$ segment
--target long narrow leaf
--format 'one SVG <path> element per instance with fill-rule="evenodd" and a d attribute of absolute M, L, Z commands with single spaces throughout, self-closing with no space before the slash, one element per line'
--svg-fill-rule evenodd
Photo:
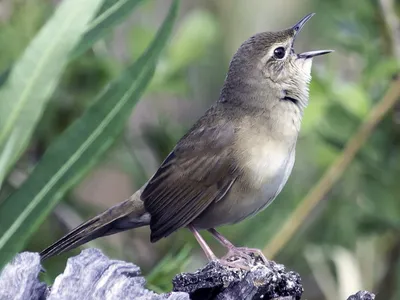
<path fill-rule="evenodd" d="M 4 85 L 8 78 L 11 70 L 11 68 L 8 68 L 0 74 L 0 88 Z"/>
<path fill-rule="evenodd" d="M 11 155 L 7 157 L 7 162 L 4 168 L 0 170 L 0 178 L 3 178 L 10 168 L 18 159 L 20 155 L 24 150 L 39 119 L 46 105 L 56 86 L 68 60 L 69 52 L 76 46 L 90 21 L 98 10 L 103 0 L 68 0 L 61 3 L 54 14 L 29 45 L 19 60 L 13 67 L 7 81 L 0 91 L 0 157 L 6 145 L 11 145 L 7 140 L 13 136 L 17 136 L 17 140 L 12 144 L 12 148 L 7 150 Z"/>
<path fill-rule="evenodd" d="M 89 23 L 85 29 L 85 32 L 83 36 L 70 54 L 68 59 L 74 59 L 78 57 L 93 46 L 96 42 L 105 36 L 112 28 L 120 23 L 131 14 L 134 9 L 145 0 L 103 0 L 104 2 L 94 19 Z M 0 74 L 0 88 L 6 81 L 11 71 L 12 67 L 11 66 Z"/>
<path fill-rule="evenodd" d="M 65 133 L 51 145 L 36 168 L 21 188 L 4 201 L 0 207 L 0 266 L 6 263 L 17 251 L 21 250 L 26 241 L 42 222 L 65 193 L 97 162 L 99 158 L 110 146 L 123 129 L 124 125 L 141 94 L 151 79 L 157 59 L 170 34 L 177 10 L 178 1 L 174 0 L 168 15 L 152 43 L 143 55 L 117 79 L 106 88 L 83 116 L 68 128 Z"/>
<path fill-rule="evenodd" d="M 98 14 L 95 18 L 89 25 L 84 36 L 79 44 L 75 48 L 71 54 L 71 59 L 75 58 L 79 56 L 92 47 L 95 42 L 101 39 L 105 35 L 109 32 L 112 27 L 122 22 L 126 17 L 130 15 L 134 8 L 138 6 L 144 0 L 105 0 L 105 1 Z"/>

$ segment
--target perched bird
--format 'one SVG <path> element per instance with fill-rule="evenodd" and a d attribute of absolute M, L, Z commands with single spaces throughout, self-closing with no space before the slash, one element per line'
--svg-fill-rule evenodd
<path fill-rule="evenodd" d="M 219 261 L 230 264 L 229 258 L 235 255 L 246 259 L 253 253 L 265 259 L 260 250 L 248 248 L 237 248 L 214 229 L 219 226 L 236 223 L 255 214 L 268 206 L 282 190 L 294 166 L 296 142 L 300 130 L 303 113 L 308 103 L 312 61 L 313 57 L 333 52 L 329 50 L 320 50 L 296 54 L 294 50 L 294 41 L 304 25 L 314 14 L 309 14 L 291 28 L 276 32 L 264 32 L 252 36 L 241 45 L 233 57 L 219 98 L 180 140 L 150 180 L 130 198 L 84 223 L 41 252 L 42 260 L 76 247 L 96 238 L 139 227 L 150 225 L 151 233 L 151 242 L 155 242 L 181 228 L 190 228 L 209 260 L 217 260 L 216 256 L 200 235 L 198 230 L 207 230 L 220 242 L 228 248 L 228 254 Z"/>

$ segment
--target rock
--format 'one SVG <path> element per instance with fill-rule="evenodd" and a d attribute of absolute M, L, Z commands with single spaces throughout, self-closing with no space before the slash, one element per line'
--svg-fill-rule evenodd
<path fill-rule="evenodd" d="M 38 253 L 29 253 L 25 252 L 17 255 L 9 264 L 5 266 L 0 275 L 0 299 L 5 300 L 26 300 L 24 299 L 37 300 L 42 299 L 42 296 L 45 292 L 46 288 L 46 284 L 42 283 L 37 279 L 38 275 L 41 270 L 40 257 Z"/>
<path fill-rule="evenodd" d="M 145 280 L 141 275 L 139 267 L 133 264 L 117 260 L 111 260 L 96 249 L 83 250 L 80 255 L 68 259 L 67 265 L 63 274 L 59 275 L 55 280 L 53 286 L 49 287 L 39 281 L 38 276 L 41 269 L 39 254 L 33 253 L 22 253 L 17 255 L 11 263 L 6 266 L 0 275 L 0 299 L 5 300 L 70 300 L 113 299 L 162 300 L 166 299 L 171 300 L 189 300 L 188 294 L 176 292 L 159 295 L 145 288 Z"/>
<path fill-rule="evenodd" d="M 249 265 L 249 270 L 238 269 L 223 265 L 217 262 L 211 262 L 201 269 L 193 273 L 183 273 L 176 276 L 173 281 L 174 292 L 159 295 L 145 288 L 145 280 L 141 275 L 140 268 L 131 263 L 110 259 L 96 249 L 88 249 L 81 252 L 78 256 L 68 259 L 65 271 L 56 278 L 53 285 L 49 286 L 39 281 L 38 277 L 41 269 L 39 254 L 26 252 L 17 255 L 0 273 L 0 300 L 100 300 L 104 299 L 117 300 L 121 299 L 150 300 L 226 300 L 251 299 L 300 300 L 303 292 L 300 277 L 297 273 L 285 270 L 284 266 L 271 261 L 265 265 L 257 258 L 253 257 L 253 261 Z M 373 300 L 375 296 L 367 291 L 361 291 L 347 299 L 349 300 Z"/>
<path fill-rule="evenodd" d="M 270 260 L 267 266 L 259 260 L 255 258 L 248 271 L 225 266 L 217 262 L 211 262 L 203 268 L 191 274 L 187 273 L 178 274 L 173 281 L 174 291 L 188 292 L 193 300 L 200 300 L 216 299 L 220 300 L 237 299 L 275 299 L 296 300 L 300 299 L 303 292 L 300 276 L 296 273 L 291 271 L 286 271 L 283 265 L 277 264 Z"/>
<path fill-rule="evenodd" d="M 347 300 L 373 300 L 375 299 L 375 295 L 367 291 L 359 291 L 359 292 L 355 294 L 350 296 Z"/>

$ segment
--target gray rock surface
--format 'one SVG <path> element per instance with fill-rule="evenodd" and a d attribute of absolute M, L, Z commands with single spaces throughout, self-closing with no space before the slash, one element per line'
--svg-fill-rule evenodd
<path fill-rule="evenodd" d="M 250 272 L 223 266 L 215 262 L 211 262 L 203 268 L 191 274 L 183 273 L 177 275 L 173 281 L 174 291 L 181 291 L 189 293 L 192 300 L 207 300 L 216 299 L 220 300 L 241 299 L 275 299 L 296 300 L 300 299 L 303 291 L 299 274 L 291 271 L 286 271 L 283 265 L 278 264 L 272 261 L 265 265 L 258 259 L 254 259 Z"/>
<path fill-rule="evenodd" d="M 120 300 L 124 299 L 147 300 L 201 300 L 222 300 L 253 299 L 296 300 L 300 299 L 303 291 L 299 275 L 294 272 L 285 270 L 284 266 L 271 261 L 266 266 L 255 258 L 249 271 L 235 269 L 212 262 L 194 273 L 185 273 L 179 274 L 173 279 L 174 292 L 159 295 L 145 288 L 145 280 L 141 275 L 139 267 L 131 263 L 110 259 L 96 249 L 88 249 L 83 251 L 78 256 L 68 259 L 67 265 L 63 273 L 56 278 L 53 285 L 49 286 L 39 281 L 38 277 L 41 270 L 39 254 L 26 252 L 17 255 L 0 273 L 0 300 L 7 300 Z M 349 297 L 348 300 L 373 300 L 375 296 L 367 291 L 361 291 Z"/>
<path fill-rule="evenodd" d="M 9 264 L 5 266 L 0 275 L 0 300 L 23 300 L 27 299 L 38 300 L 42 298 L 46 290 L 46 284 L 39 282 L 38 275 L 41 270 L 40 259 L 39 254 L 35 253 L 21 253 L 14 258 Z"/>
<path fill-rule="evenodd" d="M 355 294 L 350 296 L 347 300 L 373 300 L 375 299 L 375 295 L 367 291 L 359 291 L 359 292 Z"/>
<path fill-rule="evenodd" d="M 188 294 L 179 292 L 160 295 L 148 290 L 144 287 L 145 283 L 145 279 L 141 276 L 139 267 L 131 263 L 115 260 L 111 260 L 104 255 L 97 249 L 88 249 L 81 252 L 81 254 L 68 260 L 66 268 L 63 274 L 59 275 L 55 280 L 53 285 L 49 287 L 39 281 L 38 276 L 41 269 L 39 254 L 33 253 L 22 253 L 17 255 L 11 263 L 6 266 L 0 275 L 0 300 L 6 300 L 96 300 L 133 299 L 138 300 L 189 300 Z"/>

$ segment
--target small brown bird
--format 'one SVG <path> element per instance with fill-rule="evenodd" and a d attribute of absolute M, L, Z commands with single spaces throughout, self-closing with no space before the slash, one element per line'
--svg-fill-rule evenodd
<path fill-rule="evenodd" d="M 254 35 L 242 44 L 233 57 L 219 98 L 180 140 L 151 179 L 129 199 L 111 208 L 81 225 L 40 253 L 42 260 L 76 247 L 96 238 L 143 226 L 150 225 L 152 243 L 186 226 L 191 230 L 210 261 L 218 259 L 197 231 L 203 229 L 207 230 L 221 243 L 228 248 L 228 254 L 219 261 L 230 264 L 229 258 L 235 256 L 243 258 L 249 257 L 251 252 L 265 258 L 259 249 L 237 248 L 213 228 L 223 225 L 236 223 L 255 214 L 268 206 L 282 190 L 294 166 L 296 142 L 300 129 L 303 112 L 308 103 L 309 93 L 308 88 L 311 77 L 312 58 L 333 51 L 329 50 L 312 51 L 298 54 L 294 51 L 294 42 L 302 27 L 314 14 L 309 14 L 291 28 L 276 32 L 265 32 Z"/>

